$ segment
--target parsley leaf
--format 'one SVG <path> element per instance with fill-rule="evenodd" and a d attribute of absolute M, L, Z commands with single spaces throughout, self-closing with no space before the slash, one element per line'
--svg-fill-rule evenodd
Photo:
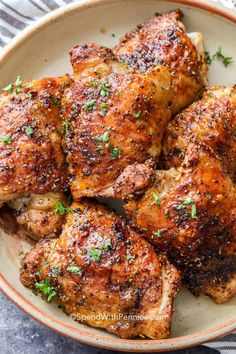
<path fill-rule="evenodd" d="M 135 256 L 131 255 L 128 251 L 126 254 L 126 259 L 131 262 L 133 262 L 135 260 Z"/>
<path fill-rule="evenodd" d="M 103 83 L 101 86 L 100 91 L 100 95 L 103 97 L 105 97 L 109 95 L 110 91 L 110 85 L 107 83 Z"/>
<path fill-rule="evenodd" d="M 158 205 L 159 207 L 160 205 L 160 199 L 157 193 L 155 192 L 153 192 L 153 196 L 154 204 Z"/>
<path fill-rule="evenodd" d="M 233 63 L 233 59 L 232 57 L 228 57 L 224 55 L 223 55 L 222 51 L 222 47 L 220 46 L 219 46 L 216 52 L 213 56 L 213 59 L 217 59 L 222 61 L 225 67 L 226 67 L 232 63 Z"/>
<path fill-rule="evenodd" d="M 91 247 L 89 251 L 89 256 L 95 261 L 99 261 L 102 255 L 102 250 L 98 248 L 92 247 Z"/>
<path fill-rule="evenodd" d="M 34 132 L 32 128 L 28 126 L 24 126 L 23 129 L 28 137 L 31 137 L 32 136 Z"/>
<path fill-rule="evenodd" d="M 64 215 L 66 213 L 73 212 L 73 209 L 72 208 L 64 207 L 63 203 L 61 202 L 57 202 L 54 208 L 55 209 L 55 213 L 60 215 Z"/>
<path fill-rule="evenodd" d="M 121 158 L 121 149 L 120 147 L 117 147 L 113 148 L 113 149 L 110 155 L 113 160 L 117 158 Z"/>
<path fill-rule="evenodd" d="M 90 111 L 94 110 L 96 102 L 96 100 L 92 100 L 87 102 L 82 106 L 82 109 L 89 111 Z"/>
<path fill-rule="evenodd" d="M 0 137 L 0 143 L 4 143 L 4 142 L 9 144 L 12 143 L 12 136 L 10 135 L 8 136 L 6 136 Z"/>
<path fill-rule="evenodd" d="M 53 300 L 57 297 L 57 294 L 54 288 L 51 286 L 50 281 L 49 279 L 45 279 L 47 280 L 45 281 L 42 280 L 41 282 L 35 284 L 35 287 L 39 290 L 40 290 L 42 294 L 46 296 L 48 302 L 52 301 Z"/>
<path fill-rule="evenodd" d="M 81 268 L 75 265 L 70 265 L 67 269 L 68 272 L 81 276 L 83 272 Z"/>
<path fill-rule="evenodd" d="M 205 55 L 206 63 L 209 65 L 211 65 L 212 61 L 212 59 L 209 52 L 207 51 L 205 51 Z"/>
<path fill-rule="evenodd" d="M 64 121 L 62 123 L 62 131 L 65 135 L 66 134 L 68 133 L 69 123 L 70 122 Z"/>
<path fill-rule="evenodd" d="M 7 85 L 5 88 L 1 89 L 6 92 L 11 93 L 13 92 L 13 84 L 11 84 Z"/>

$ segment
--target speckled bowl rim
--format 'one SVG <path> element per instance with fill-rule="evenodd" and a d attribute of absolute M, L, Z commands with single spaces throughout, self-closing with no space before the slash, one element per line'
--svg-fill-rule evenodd
<path fill-rule="evenodd" d="M 85 332 L 79 328 L 77 329 L 60 321 L 56 320 L 29 302 L 0 274 L 0 290 L 14 303 L 22 310 L 37 321 L 56 332 L 70 338 L 89 345 L 114 350 L 136 352 L 155 352 L 181 349 L 207 342 L 226 335 L 236 330 L 236 319 L 230 320 L 212 328 L 194 333 L 190 335 L 160 340 L 141 340 L 143 339 L 134 340 L 106 337 L 101 334 L 97 334 Z M 28 40 L 40 31 L 46 28 L 53 23 L 57 22 L 74 12 L 78 12 L 87 8 L 92 8 L 100 5 L 116 3 L 122 3 L 122 0 L 87 0 L 77 3 L 73 3 L 67 6 L 54 11 L 44 17 L 35 24 L 30 26 L 15 37 L 10 44 L 6 46 L 0 55 L 0 67 L 5 62 L 14 51 L 18 49 Z M 210 3 L 205 0 L 170 0 L 166 2 L 177 3 L 202 9 L 227 19 L 236 24 L 236 14 L 226 9 Z"/>

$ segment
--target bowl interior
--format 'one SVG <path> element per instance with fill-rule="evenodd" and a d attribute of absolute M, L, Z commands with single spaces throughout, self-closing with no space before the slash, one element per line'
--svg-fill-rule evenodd
<path fill-rule="evenodd" d="M 203 33 L 207 51 L 213 54 L 221 45 L 225 55 L 234 57 L 236 62 L 235 35 L 236 24 L 219 16 L 200 9 L 167 1 L 142 0 L 130 0 L 126 1 L 116 1 L 90 2 L 90 6 L 81 7 L 77 6 L 73 12 L 69 12 L 53 20 L 38 31 L 35 32 L 9 54 L 0 64 L 1 87 L 5 86 L 10 82 L 15 80 L 16 75 L 21 75 L 24 80 L 29 80 L 71 72 L 68 53 L 72 46 L 78 43 L 92 41 L 111 47 L 117 43 L 120 36 L 138 24 L 152 16 L 157 12 L 164 12 L 179 8 L 184 11 L 185 17 L 184 22 L 188 31 L 199 31 Z M 196 298 L 183 288 L 176 300 L 175 307 L 176 309 L 173 320 L 172 338 L 165 341 L 123 341 L 106 332 L 76 323 L 60 311 L 56 305 L 47 304 L 29 290 L 23 287 L 18 279 L 19 273 L 20 252 L 29 249 L 30 243 L 19 235 L 14 234 L 8 235 L 1 229 L 0 236 L 0 271 L 9 285 L 1 281 L 4 291 L 23 308 L 36 318 L 65 334 L 94 345 L 106 346 L 114 349 L 139 351 L 160 350 L 183 347 L 204 340 L 211 339 L 216 335 L 222 335 L 231 329 L 236 328 L 236 298 L 225 305 L 216 305 L 208 298 L 203 296 Z M 235 83 L 234 75 L 236 68 L 236 64 L 231 65 L 226 69 L 221 62 L 214 61 L 209 69 L 210 85 L 231 85 Z M 196 334 L 205 331 L 203 336 Z M 228 326 L 223 325 L 228 321 Z"/>

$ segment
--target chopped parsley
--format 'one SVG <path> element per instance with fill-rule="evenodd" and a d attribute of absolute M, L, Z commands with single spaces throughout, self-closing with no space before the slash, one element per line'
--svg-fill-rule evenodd
<path fill-rule="evenodd" d="M 82 109 L 89 111 L 95 110 L 94 109 L 96 104 L 96 100 L 92 100 L 87 102 L 82 106 Z"/>
<path fill-rule="evenodd" d="M 135 260 L 135 256 L 131 255 L 128 251 L 126 254 L 126 259 L 131 262 L 133 262 Z"/>
<path fill-rule="evenodd" d="M 153 198 L 154 204 L 157 204 L 155 205 L 160 206 L 160 199 L 157 193 L 155 192 L 153 192 Z"/>
<path fill-rule="evenodd" d="M 50 275 L 54 277 L 60 274 L 61 273 L 61 269 L 57 266 L 53 266 L 51 269 Z"/>
<path fill-rule="evenodd" d="M 194 204 L 192 199 L 188 197 L 186 197 L 181 199 L 181 203 L 175 206 L 174 208 L 177 210 L 187 209 L 186 208 L 186 206 L 191 205 L 191 215 L 192 219 L 197 219 L 197 209 L 195 204 Z"/>
<path fill-rule="evenodd" d="M 81 276 L 83 272 L 81 268 L 82 267 L 79 267 L 75 265 L 70 265 L 67 269 L 68 272 Z"/>
<path fill-rule="evenodd" d="M 63 203 L 61 202 L 57 202 L 54 208 L 55 209 L 55 213 L 59 215 L 64 215 L 64 214 L 73 212 L 73 209 L 72 208 L 64 207 Z"/>
<path fill-rule="evenodd" d="M 8 136 L 6 136 L 0 137 L 0 143 L 8 143 L 8 144 L 12 143 L 12 136 L 10 135 Z"/>
<path fill-rule="evenodd" d="M 89 251 L 89 256 L 95 261 L 99 261 L 101 258 L 103 251 L 107 251 L 111 248 L 112 244 L 111 243 L 111 239 L 108 239 L 104 240 L 103 237 L 98 234 L 99 238 L 104 242 L 98 247 L 91 247 Z"/>
<path fill-rule="evenodd" d="M 65 135 L 66 134 L 68 133 L 69 123 L 70 122 L 64 121 L 62 123 L 62 131 Z"/>
<path fill-rule="evenodd" d="M 100 95 L 103 97 L 105 97 L 109 95 L 110 93 L 110 85 L 107 83 L 103 83 L 100 88 Z"/>
<path fill-rule="evenodd" d="M 211 65 L 212 61 L 216 59 L 221 60 L 225 67 L 229 67 L 227 66 L 233 63 L 233 59 L 234 58 L 225 56 L 222 52 L 222 48 L 220 45 L 217 50 L 213 56 L 211 57 L 210 53 L 207 51 L 205 51 L 205 55 L 206 61 L 208 65 Z"/>
<path fill-rule="evenodd" d="M 93 140 L 103 143 L 107 143 L 109 141 L 110 137 L 110 131 L 108 130 L 106 131 L 102 134 L 102 135 L 94 137 Z"/>
<path fill-rule="evenodd" d="M 223 55 L 222 51 L 222 47 L 220 46 L 219 46 L 216 52 L 213 56 L 213 59 L 217 59 L 222 61 L 225 67 L 229 66 L 232 62 L 233 64 L 233 59 L 232 57 L 228 57 L 224 55 Z"/>
<path fill-rule="evenodd" d="M 100 151 L 103 150 L 103 146 L 101 145 L 99 145 L 96 149 L 96 151 Z"/>
<path fill-rule="evenodd" d="M 205 55 L 206 63 L 209 65 L 211 65 L 212 61 L 212 59 L 209 52 L 207 51 L 205 51 Z"/>
<path fill-rule="evenodd" d="M 61 100 L 55 96 L 51 95 L 51 99 L 54 104 L 58 106 L 62 105 L 61 104 Z"/>
<path fill-rule="evenodd" d="M 158 231 L 154 232 L 154 234 L 156 237 L 160 237 L 161 235 L 161 230 L 156 230 Z"/>
<path fill-rule="evenodd" d="M 113 149 L 110 155 L 111 157 L 111 159 L 121 158 L 121 149 L 120 147 L 117 147 L 113 148 Z"/>
<path fill-rule="evenodd" d="M 31 137 L 32 136 L 34 132 L 32 128 L 28 126 L 24 126 L 23 129 L 28 137 Z"/>
<path fill-rule="evenodd" d="M 89 256 L 95 261 L 99 261 L 102 255 L 102 250 L 98 248 L 92 247 L 91 247 L 89 251 Z"/>
<path fill-rule="evenodd" d="M 93 88 L 97 88 L 97 82 L 93 81 L 89 81 L 88 83 L 89 85 L 95 87 Z"/>
<path fill-rule="evenodd" d="M 139 112 L 134 115 L 134 117 L 138 119 L 142 117 L 142 111 L 140 110 Z"/>
<path fill-rule="evenodd" d="M 107 110 L 107 105 L 104 103 L 101 104 L 101 109 L 103 110 Z"/>
<path fill-rule="evenodd" d="M 23 82 L 21 76 L 18 75 L 15 82 L 15 86 L 21 88 L 22 88 L 22 84 Z"/>
<path fill-rule="evenodd" d="M 191 215 L 192 219 L 197 219 L 197 212 L 196 205 L 194 204 L 192 204 L 191 211 Z"/>
<path fill-rule="evenodd" d="M 13 93 L 15 87 L 15 91 L 17 94 L 21 92 L 21 88 L 23 87 L 23 82 L 21 76 L 18 75 L 16 78 L 15 83 L 13 84 L 11 83 L 1 90 L 10 93 L 8 94 Z"/>
<path fill-rule="evenodd" d="M 182 198 L 181 201 L 184 205 L 189 205 L 193 203 L 192 199 L 188 197 L 184 197 L 186 198 Z"/>
<path fill-rule="evenodd" d="M 35 287 L 39 290 L 40 290 L 42 294 L 46 297 L 48 302 L 52 301 L 52 300 L 56 299 L 57 295 L 57 293 L 53 287 L 51 286 L 49 278 L 44 281 L 43 280 L 40 282 L 35 284 Z"/>
<path fill-rule="evenodd" d="M 116 36 L 113 32 L 112 34 L 111 34 L 113 38 Z"/>
<path fill-rule="evenodd" d="M 13 84 L 11 84 L 7 85 L 5 88 L 1 89 L 6 92 L 11 93 L 13 92 Z"/>

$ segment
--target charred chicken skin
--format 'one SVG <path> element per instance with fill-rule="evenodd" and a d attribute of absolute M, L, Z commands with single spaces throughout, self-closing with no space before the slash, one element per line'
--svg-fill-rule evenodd
<path fill-rule="evenodd" d="M 236 199 L 235 186 L 213 150 L 202 144 L 189 145 L 183 164 L 177 169 L 173 168 L 167 171 L 157 171 L 155 180 L 152 187 L 148 188 L 142 197 L 128 202 L 125 208 L 127 213 L 140 228 L 146 231 L 147 239 L 160 250 L 167 252 L 170 260 L 181 270 L 183 281 L 194 294 L 204 293 L 210 296 L 218 303 L 224 303 L 231 299 L 236 293 Z"/>
<path fill-rule="evenodd" d="M 215 153 L 221 160 L 230 175 L 234 178 L 236 170 L 236 86 L 232 87 L 217 87 L 209 88 L 204 94 L 202 99 L 194 103 L 177 116 L 168 126 L 163 146 L 164 168 L 179 167 L 182 163 L 188 146 L 190 142 L 195 141 L 201 142 L 212 148 Z"/>
<path fill-rule="evenodd" d="M 123 194 L 129 194 L 131 189 L 138 190 L 147 184 L 149 173 L 160 154 L 162 138 L 167 124 L 170 118 L 169 101 L 170 76 L 168 70 L 164 67 L 159 66 L 145 74 L 133 73 L 128 66 L 120 63 L 116 60 L 111 50 L 92 43 L 74 47 L 71 52 L 71 61 L 74 71 L 74 83 L 65 92 L 62 102 L 62 112 L 67 130 L 63 140 L 63 145 L 72 178 L 71 189 L 73 198 L 77 199 L 84 196 L 90 197 L 95 196 L 108 196 L 119 197 Z M 130 175 L 134 176 L 139 173 L 134 182 L 130 181 Z M 124 189 L 127 181 L 128 186 L 129 192 Z"/>
<path fill-rule="evenodd" d="M 0 96 L 0 203 L 8 202 L 17 212 L 17 218 L 20 224 L 26 225 L 33 233 L 33 237 L 38 238 L 42 236 L 55 234 L 62 222 L 62 217 L 52 212 L 52 205 L 64 198 L 62 193 L 67 185 L 67 174 L 64 153 L 61 146 L 62 123 L 60 117 L 60 102 L 64 85 L 68 84 L 70 78 L 66 76 L 58 79 L 49 78 L 24 84 L 19 76 L 14 84 L 7 87 L 6 92 Z M 34 222 L 34 228 L 31 227 Z"/>
<path fill-rule="evenodd" d="M 153 248 L 123 220 L 100 205 L 90 202 L 72 203 L 73 212 L 69 214 L 61 236 L 57 239 L 42 240 L 23 258 L 20 278 L 23 284 L 40 292 L 49 301 L 56 298 L 65 312 L 73 318 L 94 327 L 102 328 L 123 338 L 143 337 L 156 338 L 166 338 L 170 332 L 170 326 L 173 309 L 173 301 L 179 286 L 180 278 L 178 271 L 167 260 L 165 256 L 156 254 Z"/>
<path fill-rule="evenodd" d="M 164 65 L 170 70 L 172 81 L 171 87 L 172 93 L 172 106 L 171 104 L 172 113 L 177 113 L 190 104 L 201 95 L 207 82 L 206 76 L 207 72 L 207 67 L 205 59 L 203 39 L 201 33 L 193 33 L 187 34 L 181 20 L 183 15 L 179 9 L 164 15 L 154 17 L 143 24 L 138 26 L 133 30 L 122 38 L 119 44 L 114 50 L 115 55 L 122 61 L 126 63 L 132 68 L 142 73 L 146 72 L 157 65 Z"/>

